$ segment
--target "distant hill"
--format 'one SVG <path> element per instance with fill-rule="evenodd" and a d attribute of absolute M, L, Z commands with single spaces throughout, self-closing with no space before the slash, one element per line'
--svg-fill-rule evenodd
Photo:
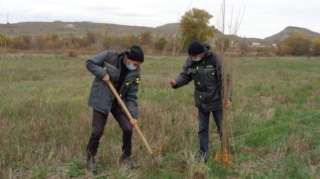
<path fill-rule="evenodd" d="M 66 35 L 72 34 L 78 36 L 85 36 L 87 32 L 97 32 L 104 33 L 107 35 L 115 35 L 132 34 L 137 35 L 142 32 L 149 31 L 154 35 L 159 36 L 170 36 L 175 35 L 179 33 L 180 25 L 179 23 L 171 23 L 160 26 L 153 28 L 154 27 L 133 26 L 113 24 L 97 23 L 85 21 L 81 22 L 69 22 L 55 21 L 53 22 L 23 22 L 11 24 L 0 24 L 0 34 L 4 34 L 9 36 L 25 34 L 36 35 L 45 35 L 49 34 Z M 303 35 L 306 38 L 312 39 L 316 38 L 320 38 L 320 33 L 314 32 L 310 30 L 304 28 L 289 26 L 282 31 L 278 33 L 264 39 L 254 38 L 243 38 L 236 36 L 232 36 L 232 39 L 240 40 L 244 39 L 248 43 L 256 42 L 262 45 L 270 45 L 277 42 L 282 41 L 292 35 L 297 34 Z M 221 34 L 219 31 L 216 33 Z"/>
<path fill-rule="evenodd" d="M 109 35 L 115 35 L 132 34 L 136 35 L 146 31 L 151 31 L 152 34 L 157 35 L 173 35 L 179 33 L 179 23 L 168 24 L 154 28 L 150 27 L 136 26 L 132 26 L 112 24 L 97 23 L 84 21 L 85 22 L 67 22 L 56 21 L 52 22 L 24 22 L 12 24 L 0 24 L 0 34 L 7 34 L 8 36 L 24 34 L 39 35 L 45 35 L 54 33 L 58 35 L 67 35 L 72 34 L 80 36 L 84 35 L 88 32 L 101 32 L 105 33 Z"/>
<path fill-rule="evenodd" d="M 278 33 L 269 37 L 268 37 L 263 40 L 269 43 L 276 43 L 284 40 L 292 35 L 293 35 L 297 34 L 302 36 L 305 38 L 312 40 L 316 38 L 320 38 L 320 33 L 317 33 L 307 29 L 298 27 L 288 26 L 290 27 L 286 27 L 285 29 Z"/>
<path fill-rule="evenodd" d="M 161 31 L 162 34 L 174 35 L 179 33 L 180 29 L 180 23 L 168 23 L 170 24 L 166 24 L 161 26 L 156 27 L 157 30 Z"/>

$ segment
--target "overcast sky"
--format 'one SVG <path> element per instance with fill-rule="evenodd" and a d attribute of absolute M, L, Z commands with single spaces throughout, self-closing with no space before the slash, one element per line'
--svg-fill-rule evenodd
<path fill-rule="evenodd" d="M 51 22 L 57 20 L 66 22 L 83 21 L 87 21 L 128 25 L 155 27 L 170 23 L 179 22 L 180 17 L 188 10 L 192 8 L 202 9 L 214 16 L 209 23 L 221 30 L 221 8 L 222 0 L 126 0 L 0 0 L 0 24 L 5 24 L 7 21 L 7 14 L 9 14 L 8 18 L 10 23 L 15 23 L 29 21 L 38 21 Z M 320 0 L 226 0 L 226 30 L 231 20 L 242 16 L 238 13 L 244 11 L 244 15 L 239 29 L 237 35 L 243 37 L 247 37 L 266 38 L 279 32 L 288 26 L 294 26 L 306 28 L 316 32 L 320 33 Z M 234 28 L 236 24 L 232 23 L 230 27 Z M 231 16 L 233 8 L 233 19 Z M 228 33 L 229 29 L 224 31 Z"/>

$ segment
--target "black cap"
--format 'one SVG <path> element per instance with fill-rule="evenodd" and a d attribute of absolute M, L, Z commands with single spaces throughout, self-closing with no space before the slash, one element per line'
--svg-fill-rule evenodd
<path fill-rule="evenodd" d="M 142 62 L 144 61 L 144 55 L 143 51 L 139 46 L 135 45 L 134 45 L 130 48 L 129 52 L 126 53 L 128 58 L 133 61 L 137 61 Z"/>
<path fill-rule="evenodd" d="M 192 42 L 191 43 L 188 48 L 188 51 L 189 55 L 197 55 L 203 53 L 205 50 L 205 48 L 203 44 L 199 41 L 196 40 Z"/>

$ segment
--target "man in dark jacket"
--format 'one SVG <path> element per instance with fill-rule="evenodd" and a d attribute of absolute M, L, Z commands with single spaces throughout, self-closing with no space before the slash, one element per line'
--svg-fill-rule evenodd
<path fill-rule="evenodd" d="M 120 53 L 106 51 L 101 53 L 86 61 L 86 67 L 95 77 L 92 85 L 88 103 L 89 106 L 93 108 L 92 132 L 87 147 L 86 152 L 87 156 L 86 167 L 93 170 L 95 172 L 97 168 L 95 158 L 99 144 L 100 139 L 104 131 L 104 128 L 106 124 L 108 115 L 111 112 L 121 128 L 123 133 L 123 137 L 122 154 L 120 159 L 128 164 L 130 168 L 134 169 L 138 166 L 131 160 L 132 140 L 133 125 L 136 124 L 138 117 L 138 112 L 137 95 L 140 78 L 140 70 L 139 66 L 144 62 L 144 55 L 142 50 L 139 46 L 133 45 L 129 51 L 119 52 Z M 112 83 L 115 87 L 120 96 L 127 107 L 134 120 L 131 123 L 128 118 L 122 110 L 107 83 Z"/>
<path fill-rule="evenodd" d="M 216 125 L 220 134 L 220 139 L 222 134 L 222 97 L 221 93 L 222 89 L 222 65 L 220 57 L 215 53 L 210 50 L 211 47 L 202 43 L 198 41 L 193 41 L 188 48 L 188 52 L 189 56 L 186 61 L 185 65 L 183 67 L 183 71 L 175 80 L 170 78 L 169 83 L 174 89 L 176 89 L 183 86 L 188 84 L 192 80 L 194 80 L 195 91 L 194 94 L 195 104 L 198 109 L 199 130 L 198 134 L 200 142 L 200 153 L 196 160 L 205 162 L 208 160 L 209 144 L 209 126 L 210 112 L 212 112 L 215 120 Z M 231 89 L 229 99 L 226 103 L 226 107 L 229 108 L 231 107 Z M 230 85 L 230 79 L 228 74 L 228 85 Z"/>

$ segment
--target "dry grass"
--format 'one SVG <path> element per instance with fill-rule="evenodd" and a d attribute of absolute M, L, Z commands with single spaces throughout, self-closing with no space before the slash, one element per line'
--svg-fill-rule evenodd
<path fill-rule="evenodd" d="M 110 115 L 98 152 L 98 175 L 94 176 L 84 168 L 85 149 L 91 130 L 92 111 L 86 104 L 93 77 L 83 66 L 87 56 L 80 56 L 71 60 L 67 56 L 39 55 L 20 55 L 3 56 L 0 61 L 0 123 L 1 147 L 0 178 L 141 178 L 315 178 L 320 178 L 320 155 L 319 115 L 320 101 L 320 82 L 319 59 L 306 60 L 302 59 L 237 59 L 234 63 L 234 98 L 230 121 L 234 138 L 231 143 L 237 151 L 232 151 L 232 163 L 225 172 L 220 165 L 212 161 L 220 146 L 214 124 L 210 128 L 210 161 L 205 165 L 195 163 L 194 156 L 198 151 L 197 124 L 197 111 L 194 105 L 192 84 L 177 90 L 172 90 L 167 83 L 169 78 L 174 78 L 181 72 L 185 58 L 158 58 L 148 57 L 142 68 L 142 82 L 139 94 L 139 108 L 140 118 L 138 124 L 153 150 L 163 145 L 164 168 L 157 167 L 137 135 L 133 139 L 133 158 L 141 165 L 137 171 L 130 171 L 119 162 L 122 142 L 121 131 L 114 119 Z"/>

